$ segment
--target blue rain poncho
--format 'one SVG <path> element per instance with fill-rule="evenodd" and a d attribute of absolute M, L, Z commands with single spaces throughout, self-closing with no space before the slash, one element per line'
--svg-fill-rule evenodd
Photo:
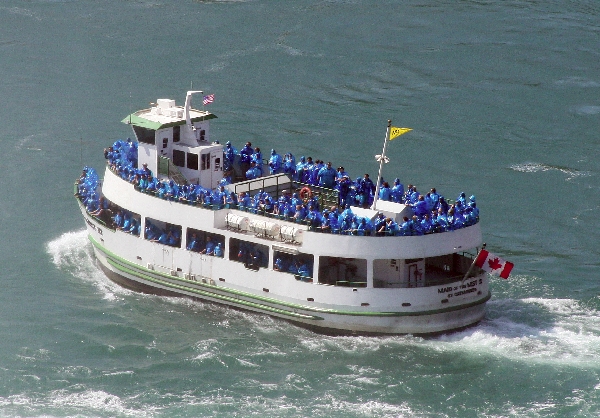
<path fill-rule="evenodd" d="M 282 157 L 278 154 L 276 153 L 274 149 L 271 149 L 271 154 L 268 165 L 269 165 L 270 174 L 276 174 L 280 172 L 281 172 L 282 168 L 283 161 Z"/>

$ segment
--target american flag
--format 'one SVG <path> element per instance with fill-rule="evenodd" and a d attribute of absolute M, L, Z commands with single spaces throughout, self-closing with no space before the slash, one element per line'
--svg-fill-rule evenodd
<path fill-rule="evenodd" d="M 203 97 L 203 105 L 206 105 L 211 103 L 214 102 L 214 94 L 210 94 Z"/>

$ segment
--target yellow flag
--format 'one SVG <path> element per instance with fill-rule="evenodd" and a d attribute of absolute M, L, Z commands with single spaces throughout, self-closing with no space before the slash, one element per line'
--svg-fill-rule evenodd
<path fill-rule="evenodd" d="M 412 130 L 411 128 L 407 128 L 391 127 L 390 135 L 389 139 L 390 141 L 403 134 L 408 132 Z"/>

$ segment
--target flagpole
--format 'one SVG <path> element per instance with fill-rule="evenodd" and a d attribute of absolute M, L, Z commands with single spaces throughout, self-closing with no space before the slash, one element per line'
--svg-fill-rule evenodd
<path fill-rule="evenodd" d="M 484 250 L 486 246 L 486 243 L 483 243 L 482 247 L 478 252 L 472 263 L 462 280 L 461 284 L 463 284 L 472 271 L 474 267 L 478 257 L 482 250 Z"/>
<path fill-rule="evenodd" d="M 392 121 L 388 119 L 388 124 L 384 141 L 384 144 L 380 160 L 380 164 L 376 186 L 375 194 L 373 204 L 371 209 L 376 210 L 376 205 L 378 198 L 380 186 L 380 183 L 382 175 L 382 169 L 386 159 L 385 154 L 390 135 Z"/>

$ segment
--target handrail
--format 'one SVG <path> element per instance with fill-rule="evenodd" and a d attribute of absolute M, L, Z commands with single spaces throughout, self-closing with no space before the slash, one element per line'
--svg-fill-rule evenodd
<path fill-rule="evenodd" d="M 377 235 L 375 231 L 371 231 L 369 235 L 358 235 L 354 229 L 341 230 L 337 229 L 329 231 L 324 231 L 319 227 L 313 226 L 309 220 L 297 221 L 292 218 L 285 218 L 281 215 L 267 212 L 249 207 L 241 206 L 237 204 L 207 204 L 196 201 L 192 201 L 180 198 L 171 200 L 172 201 L 180 203 L 212 210 L 235 209 L 267 217 L 296 223 L 307 226 L 309 231 L 320 233 L 330 233 L 353 236 L 399 237 L 403 235 L 392 235 L 388 233 L 381 235 Z M 144 190 L 140 190 L 137 186 L 133 186 L 135 190 L 141 193 L 144 193 L 158 197 L 156 192 Z M 120 177 L 119 173 L 109 165 L 108 166 L 111 171 Z M 464 227 L 472 226 L 480 222 L 478 216 L 475 223 L 471 225 L 465 225 Z M 268 187 L 278 187 L 284 183 L 277 183 Z M 449 231 L 441 231 L 439 232 L 431 232 L 426 235 L 448 232 Z M 304 184 L 290 180 L 291 184 L 303 185 Z M 322 189 L 337 193 L 337 191 L 331 189 L 321 188 Z M 287 175 L 281 174 L 280 176 L 285 177 L 289 180 Z M 264 178 L 251 180 L 254 182 Z M 241 185 L 245 183 L 235 183 L 235 185 Z M 317 186 L 309 186 L 312 188 L 320 188 Z"/>

